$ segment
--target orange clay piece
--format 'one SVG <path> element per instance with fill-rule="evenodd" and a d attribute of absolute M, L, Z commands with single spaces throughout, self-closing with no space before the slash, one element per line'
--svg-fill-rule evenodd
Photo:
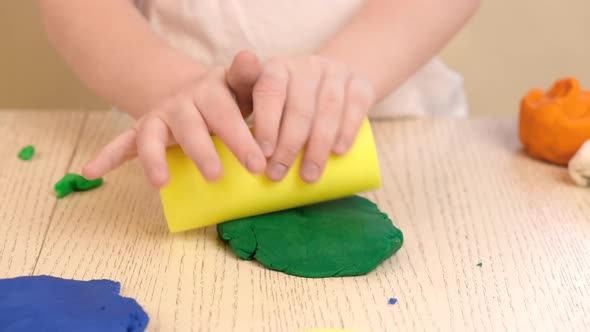
<path fill-rule="evenodd" d="M 590 92 L 581 90 L 579 82 L 574 77 L 560 80 L 546 93 L 538 89 L 534 89 L 525 96 L 521 103 L 519 126 L 520 139 L 526 150 L 531 156 L 560 165 L 566 165 L 586 140 L 590 139 Z"/>

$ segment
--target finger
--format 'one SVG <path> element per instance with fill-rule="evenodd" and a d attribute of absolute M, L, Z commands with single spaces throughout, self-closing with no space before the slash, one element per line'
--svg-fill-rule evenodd
<path fill-rule="evenodd" d="M 185 153 L 193 162 L 207 181 L 214 181 L 220 178 L 223 173 L 223 168 L 219 157 L 213 143 L 207 127 L 197 108 L 189 99 L 183 104 L 176 104 L 175 108 L 165 113 L 164 119 L 171 131 L 174 137 Z"/>
<path fill-rule="evenodd" d="M 210 80 L 206 89 L 205 87 L 199 89 L 194 101 L 197 107 L 200 111 L 209 129 L 214 133 L 224 142 L 246 169 L 255 174 L 263 172 L 266 166 L 266 160 L 262 152 L 256 143 L 245 121 L 242 117 L 238 108 L 224 82 L 212 85 Z"/>
<path fill-rule="evenodd" d="M 136 155 L 136 138 L 137 134 L 136 130 L 132 128 L 119 135 L 108 144 L 89 162 L 84 166 L 82 172 L 83 176 L 89 179 L 96 179 L 101 177 L 118 167 L 134 156 Z"/>
<path fill-rule="evenodd" d="M 343 112 L 345 92 L 347 77 L 341 70 L 336 71 L 327 72 L 322 81 L 319 91 L 317 103 L 317 110 L 303 160 L 300 177 L 305 181 L 311 183 L 316 181 L 320 178 L 337 136 Z"/>
<path fill-rule="evenodd" d="M 319 72 L 313 74 L 313 69 L 305 77 L 292 71 L 289 72 L 290 76 L 285 112 L 281 124 L 278 144 L 276 150 L 271 159 L 267 172 L 268 178 L 274 181 L 279 181 L 284 177 L 302 149 L 307 141 L 310 132 L 315 111 L 317 90 L 321 76 Z"/>
<path fill-rule="evenodd" d="M 169 172 L 166 161 L 166 145 L 169 135 L 169 130 L 164 121 L 159 117 L 155 115 L 151 115 L 142 122 L 138 131 L 136 144 L 137 146 L 137 152 L 145 173 L 150 182 L 156 187 L 161 187 L 167 183 L 169 179 Z"/>
<path fill-rule="evenodd" d="M 244 118 L 248 116 L 252 113 L 253 108 L 252 89 L 261 72 L 261 67 L 258 59 L 255 54 L 247 51 L 242 51 L 235 56 L 229 69 L 226 73 L 226 82 L 235 95 L 237 103 Z"/>
<path fill-rule="evenodd" d="M 346 94 L 346 101 L 342 120 L 337 138 L 332 150 L 335 154 L 342 155 L 349 151 L 356 139 L 358 132 L 367 113 L 374 101 L 375 96 L 374 91 L 371 85 L 368 81 L 357 78 L 353 78 L 348 83 Z"/>
<path fill-rule="evenodd" d="M 266 157 L 270 157 L 274 152 L 277 143 L 280 125 L 286 99 L 289 76 L 287 69 L 284 65 L 277 63 L 269 63 L 264 68 L 253 89 L 254 121 L 254 134 L 257 142 Z"/>

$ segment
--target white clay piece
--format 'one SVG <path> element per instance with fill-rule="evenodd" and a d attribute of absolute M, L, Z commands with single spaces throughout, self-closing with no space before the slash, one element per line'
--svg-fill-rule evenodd
<path fill-rule="evenodd" d="M 569 173 L 571 177 L 578 185 L 583 186 L 590 186 L 590 140 L 587 140 L 582 146 L 574 156 L 569 162 L 568 167 Z"/>

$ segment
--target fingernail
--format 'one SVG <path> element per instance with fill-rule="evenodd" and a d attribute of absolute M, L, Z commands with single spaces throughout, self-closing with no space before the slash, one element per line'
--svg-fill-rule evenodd
<path fill-rule="evenodd" d="M 95 171 L 91 165 L 85 165 L 82 170 L 82 175 L 86 178 L 92 180 L 96 172 Z"/>
<path fill-rule="evenodd" d="M 260 141 L 259 144 L 260 147 L 266 157 L 270 157 L 272 155 L 273 151 L 272 145 L 267 141 Z"/>
<path fill-rule="evenodd" d="M 273 162 L 268 169 L 267 174 L 268 178 L 274 181 L 278 181 L 282 179 L 286 173 L 287 169 L 287 167 L 283 164 L 277 162 Z"/>
<path fill-rule="evenodd" d="M 342 140 L 338 140 L 334 147 L 334 153 L 339 154 L 343 154 L 346 152 L 347 148 L 347 144 Z"/>
<path fill-rule="evenodd" d="M 247 156 L 245 164 L 246 168 L 252 173 L 256 174 L 260 173 L 264 170 L 266 161 L 264 157 L 259 153 L 255 152 L 252 152 Z"/>
<path fill-rule="evenodd" d="M 221 177 L 222 173 L 222 167 L 220 162 L 215 160 L 207 160 L 203 165 L 203 173 L 207 175 L 204 176 L 210 181 L 214 181 Z"/>
<path fill-rule="evenodd" d="M 151 170 L 150 177 L 152 181 L 152 184 L 157 187 L 161 187 L 165 185 L 167 183 L 168 179 L 166 170 L 160 167 L 156 167 Z"/>
<path fill-rule="evenodd" d="M 312 162 L 306 161 L 305 163 L 304 161 L 301 171 L 301 176 L 304 181 L 310 183 L 314 182 L 318 180 L 320 176 L 320 170 L 317 164 Z"/>

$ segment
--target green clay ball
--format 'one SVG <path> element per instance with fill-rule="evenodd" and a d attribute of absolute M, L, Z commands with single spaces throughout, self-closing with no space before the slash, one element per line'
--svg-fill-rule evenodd
<path fill-rule="evenodd" d="M 93 189 L 99 187 L 103 184 L 103 179 L 101 178 L 93 180 L 89 180 L 78 174 L 68 173 L 59 181 L 55 184 L 54 189 L 58 197 L 58 198 L 62 198 L 76 191 L 85 191 Z"/>
<path fill-rule="evenodd" d="M 315 278 L 365 275 L 375 269 L 378 265 L 400 249 L 403 243 L 403 233 L 394 226 L 388 216 L 380 211 L 374 203 L 358 195 L 346 198 L 237 220 L 217 225 L 220 238 L 228 242 L 235 254 L 242 259 L 255 259 L 267 268 L 302 277 Z"/>

